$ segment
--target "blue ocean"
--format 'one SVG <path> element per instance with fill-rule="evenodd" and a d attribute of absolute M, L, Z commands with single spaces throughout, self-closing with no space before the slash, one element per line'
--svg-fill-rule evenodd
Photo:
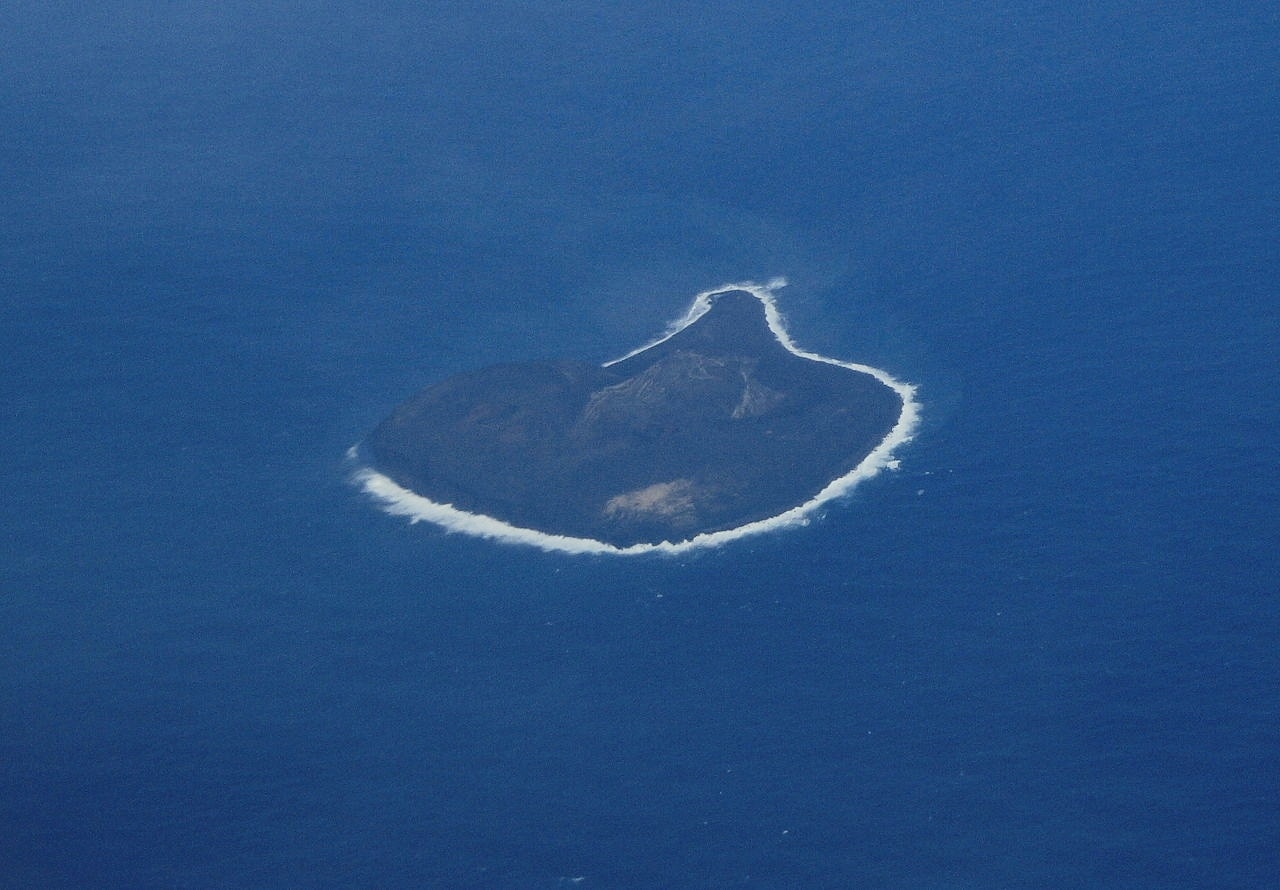
<path fill-rule="evenodd" d="M 1280 17 L 1272 3 L 650 3 L 20 2 L 0 27 L 0 417 L 0 888 L 1138 888 L 1280 887 Z M 388 515 L 351 483 L 347 451 L 420 387 L 497 362 L 562 357 L 603 363 L 650 341 L 708 287 L 776 277 L 791 337 L 816 353 L 882 368 L 917 387 L 923 422 L 899 460 L 808 524 L 674 556 L 572 555 L 483 540 Z"/>

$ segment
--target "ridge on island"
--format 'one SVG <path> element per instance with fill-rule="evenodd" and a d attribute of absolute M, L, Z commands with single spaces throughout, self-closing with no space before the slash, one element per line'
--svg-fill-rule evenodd
<path fill-rule="evenodd" d="M 700 294 L 683 323 L 665 338 L 603 366 L 571 361 L 503 364 L 455 376 L 413 395 L 378 426 L 359 450 L 367 465 L 356 478 L 392 512 L 437 522 L 447 528 L 569 551 L 638 552 L 717 544 L 741 535 L 799 521 L 817 505 L 846 492 L 858 481 L 892 464 L 892 449 L 910 438 L 919 417 L 912 388 L 875 369 L 811 355 L 795 348 L 780 321 L 770 287 L 742 283 Z"/>

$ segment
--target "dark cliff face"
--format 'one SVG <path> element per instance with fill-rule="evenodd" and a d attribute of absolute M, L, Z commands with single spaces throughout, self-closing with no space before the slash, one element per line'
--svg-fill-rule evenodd
<path fill-rule="evenodd" d="M 829 482 L 849 471 L 883 440 L 897 422 L 903 405 L 897 393 L 870 375 L 798 357 L 780 345 L 766 323 L 762 303 L 748 292 L 720 294 L 706 315 L 668 340 L 607 368 L 565 361 L 502 365 L 452 378 L 414 395 L 376 429 L 366 444 L 376 468 L 403 486 L 436 501 L 541 531 L 600 540 L 619 545 L 680 539 L 769 517 L 809 500 Z"/>

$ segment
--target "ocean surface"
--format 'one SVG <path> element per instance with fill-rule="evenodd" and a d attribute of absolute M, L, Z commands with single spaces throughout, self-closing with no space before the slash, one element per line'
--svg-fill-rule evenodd
<path fill-rule="evenodd" d="M 147 2 L 12 4 L 0 29 L 0 487 L 0 888 L 403 887 L 1259 888 L 1280 883 L 1280 22 L 1274 3 L 735 4 Z M 803 349 L 880 368 L 917 386 L 924 422 L 897 469 L 866 482 L 810 525 L 676 556 L 575 556 L 487 542 L 386 515 L 350 482 L 345 452 L 417 388 L 500 360 L 615 358 L 661 333 L 699 290 L 777 276 L 790 334 Z"/>

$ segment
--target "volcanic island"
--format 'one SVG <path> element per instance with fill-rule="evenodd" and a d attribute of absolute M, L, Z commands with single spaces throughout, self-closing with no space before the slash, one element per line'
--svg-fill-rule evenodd
<path fill-rule="evenodd" d="M 773 300 L 773 287 L 747 283 L 704 292 L 669 335 L 618 360 L 601 365 L 575 361 L 545 361 L 498 365 L 452 377 L 425 389 L 403 403 L 353 452 L 363 464 L 356 479 L 390 511 L 457 530 L 556 550 L 628 553 L 712 546 L 743 535 L 804 521 L 818 505 L 848 492 L 859 481 L 895 463 L 891 451 L 910 439 L 919 418 L 913 388 L 876 369 L 802 352 L 789 339 Z"/>

